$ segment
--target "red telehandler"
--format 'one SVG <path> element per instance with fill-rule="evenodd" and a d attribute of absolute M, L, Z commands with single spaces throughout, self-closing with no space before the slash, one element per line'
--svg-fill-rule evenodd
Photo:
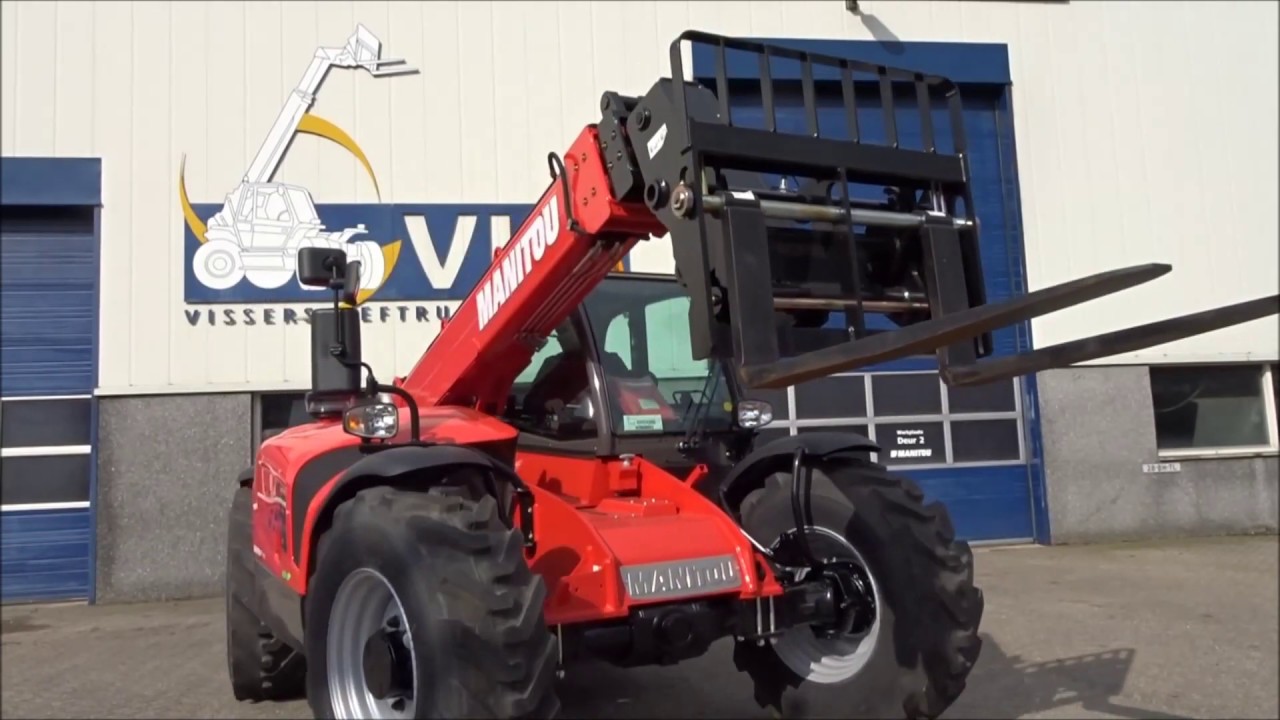
<path fill-rule="evenodd" d="M 560 711 L 555 682 L 575 660 L 591 658 L 629 667 L 694 659 L 719 640 L 734 643 L 734 664 L 753 681 L 757 703 L 782 712 L 784 696 L 839 709 L 840 717 L 936 717 L 957 699 L 979 655 L 983 594 L 974 586 L 973 559 L 942 505 L 872 460 L 876 444 L 852 432 L 809 433 L 756 443 L 773 410 L 750 393 L 932 351 L 946 384 L 979 384 L 1120 353 L 1276 314 L 1276 295 L 1012 356 L 992 356 L 992 330 L 1152 280 L 1171 269 L 1157 263 L 1116 270 L 992 303 L 985 296 L 958 91 L 946 78 L 688 31 L 671 44 L 672 78 L 683 78 L 682 42 L 707 46 L 716 59 L 715 87 L 661 78 L 642 98 L 604 93 L 600 122 L 585 127 L 563 156 L 549 155 L 551 182 L 531 213 L 408 376 L 383 385 L 360 357 L 359 265 L 334 248 L 306 248 L 298 254 L 299 281 L 334 291 L 334 305 L 312 315 L 312 388 L 305 401 L 314 420 L 264 440 L 253 467 L 241 473 L 230 512 L 226 584 L 228 673 L 237 699 L 307 698 L 317 718 L 551 717 Z M 733 122 L 725 58 L 730 51 L 760 58 L 761 126 Z M 610 275 L 637 241 L 671 236 L 677 277 Z M 887 138 L 881 145 L 860 139 L 856 108 L 864 77 L 881 95 Z M 894 102 L 914 89 L 924 147 L 908 150 L 897 141 Z M 842 90 L 845 127 L 820 133 L 816 85 Z M 782 96 L 803 112 L 803 133 L 781 132 L 774 107 Z M 951 148 L 944 152 L 934 138 L 934 102 L 949 109 Z M 797 64 L 796 78 L 772 79 L 775 60 Z M 892 330 L 868 329 L 867 313 L 891 319 Z M 855 185 L 882 188 L 881 198 L 853 197 Z"/>

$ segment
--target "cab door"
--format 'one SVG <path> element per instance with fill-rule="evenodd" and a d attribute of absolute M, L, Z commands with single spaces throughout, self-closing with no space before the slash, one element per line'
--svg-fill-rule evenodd
<path fill-rule="evenodd" d="M 602 384 L 607 390 L 605 401 L 612 430 L 612 450 L 615 455 L 630 454 L 641 456 L 679 478 L 685 478 L 699 465 L 706 465 L 710 473 L 697 488 L 713 500 L 715 486 L 726 471 L 750 447 L 750 434 L 736 430 L 733 423 L 736 389 L 729 374 L 718 368 L 717 360 L 694 360 L 690 340 L 687 295 L 655 299 L 613 316 L 602 329 L 597 322 L 595 340 L 599 345 Z M 700 425 L 702 432 L 689 433 Z"/>
<path fill-rule="evenodd" d="M 579 310 L 549 335 L 544 345 L 534 353 L 529 363 L 513 382 L 502 419 L 519 431 L 518 450 L 589 457 L 608 452 L 608 428 L 603 415 L 598 372 L 583 313 Z"/>

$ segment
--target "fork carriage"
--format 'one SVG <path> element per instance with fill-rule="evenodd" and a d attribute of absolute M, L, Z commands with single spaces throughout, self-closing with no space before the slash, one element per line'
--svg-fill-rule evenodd
<path fill-rule="evenodd" d="M 1274 295 L 1005 357 L 991 358 L 993 330 L 1146 283 L 1170 272 L 1170 265 L 1153 263 L 1107 271 L 990 304 L 986 297 L 959 88 L 943 77 L 690 30 L 671 43 L 672 78 L 685 78 L 681 43 L 709 49 L 715 60 L 714 88 L 664 78 L 641 99 L 605 94 L 601 138 L 610 128 L 610 107 L 640 153 L 611 155 L 609 141 L 603 140 L 614 190 L 620 199 L 641 197 L 670 230 L 678 275 L 690 293 L 694 356 L 734 357 L 742 383 L 749 387 L 777 388 L 842 371 L 928 352 L 936 353 L 942 380 L 952 386 L 981 384 L 1149 347 L 1275 314 L 1280 304 Z M 761 98 L 763 126 L 754 128 L 731 117 L 736 83 L 728 78 L 726 56 L 730 51 L 755 55 L 759 69 L 758 83 L 744 81 Z M 776 98 L 795 91 L 772 77 L 775 58 L 799 63 L 799 92 L 805 125 L 803 134 L 783 132 L 777 121 Z M 867 143 L 859 127 L 854 80 L 876 82 L 884 118 L 885 142 Z M 921 149 L 907 149 L 899 143 L 895 84 L 912 85 L 919 114 Z M 817 82 L 839 85 L 842 115 L 836 134 L 819 126 Z M 934 125 L 934 106 L 945 106 L 950 127 L 950 150 L 942 150 Z M 887 200 L 872 201 L 851 196 L 852 185 L 883 187 Z M 844 327 L 834 332 L 812 332 L 833 310 L 845 313 Z M 798 188 L 778 190 L 767 185 L 764 173 L 798 177 Z M 868 330 L 867 314 L 884 313 L 899 327 L 892 330 Z"/>

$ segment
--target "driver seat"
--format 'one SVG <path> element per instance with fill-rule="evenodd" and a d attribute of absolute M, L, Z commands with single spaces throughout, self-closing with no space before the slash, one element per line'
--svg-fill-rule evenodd
<path fill-rule="evenodd" d="M 585 360 L 580 352 L 563 351 L 544 359 L 522 403 L 522 411 L 526 416 L 539 418 L 551 411 L 548 405 L 558 400 L 566 407 L 580 400 L 588 416 L 593 414 L 588 384 L 588 373 Z"/>
<path fill-rule="evenodd" d="M 666 421 L 677 421 L 678 416 L 662 393 L 655 375 L 648 371 L 641 372 L 628 368 L 620 356 L 612 352 L 606 351 L 601 353 L 601 362 L 611 394 L 615 399 L 616 409 L 624 418 L 629 415 L 659 415 Z"/>

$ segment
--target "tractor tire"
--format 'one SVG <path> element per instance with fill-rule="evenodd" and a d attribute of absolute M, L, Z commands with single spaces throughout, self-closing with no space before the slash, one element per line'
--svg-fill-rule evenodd
<path fill-rule="evenodd" d="M 853 459 L 829 460 L 813 470 L 809 483 L 813 523 L 818 529 L 807 534 L 814 554 L 856 559 L 869 574 L 876 601 L 875 621 L 861 638 L 819 639 L 809 627 L 790 628 L 774 644 L 737 641 L 734 654 L 735 665 L 754 680 L 756 701 L 785 717 L 936 718 L 960 696 L 982 648 L 978 630 L 984 607 L 983 593 L 974 586 L 973 555 L 967 543 L 956 540 L 950 516 L 940 503 L 924 504 L 922 491 L 912 482 L 869 462 Z M 746 496 L 740 508 L 744 530 L 767 548 L 795 525 L 791 503 L 792 478 L 789 472 L 770 475 L 763 487 Z"/>
<path fill-rule="evenodd" d="M 234 697 L 239 701 L 274 701 L 300 699 L 305 693 L 305 662 L 301 654 L 276 637 L 273 633 L 251 610 L 247 600 L 252 597 L 254 581 L 252 543 L 252 488 L 242 487 L 236 490 L 229 513 L 225 585 L 227 649 L 228 670 Z"/>
<path fill-rule="evenodd" d="M 404 717 L 550 718 L 560 710 L 555 687 L 559 648 L 544 622 L 545 584 L 524 561 L 522 536 L 503 522 L 494 498 L 478 489 L 440 486 L 423 491 L 380 486 L 362 490 L 336 509 L 331 526 L 321 537 L 305 607 L 305 643 L 309 669 L 308 700 L 317 718 Z"/>

